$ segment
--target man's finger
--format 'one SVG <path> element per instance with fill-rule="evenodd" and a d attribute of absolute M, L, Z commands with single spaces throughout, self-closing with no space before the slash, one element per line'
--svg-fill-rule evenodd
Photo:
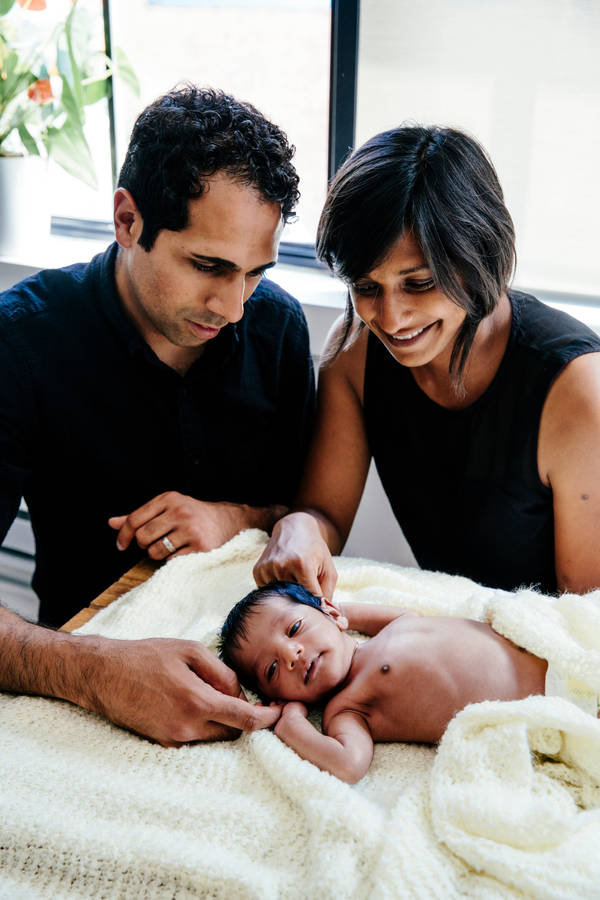
<path fill-rule="evenodd" d="M 113 516 L 109 518 L 108 523 L 110 527 L 117 530 L 121 528 L 127 518 L 126 514 L 121 516 Z"/>
<path fill-rule="evenodd" d="M 121 551 L 128 547 L 135 536 L 138 529 L 162 513 L 165 508 L 165 503 L 162 495 L 159 495 L 126 516 L 120 517 L 113 517 L 113 520 L 122 519 L 117 538 L 117 546 Z"/>
<path fill-rule="evenodd" d="M 234 697 L 239 697 L 241 692 L 240 684 L 234 672 L 212 652 L 200 644 L 195 651 L 191 651 L 186 661 L 195 674 L 218 692 Z"/>
<path fill-rule="evenodd" d="M 279 719 L 281 710 L 277 707 L 254 705 L 230 696 L 221 695 L 220 701 L 215 702 L 215 707 L 211 713 L 212 721 L 244 731 L 253 731 L 271 727 Z"/>
<path fill-rule="evenodd" d="M 240 733 L 240 729 L 231 728 L 218 722 L 209 721 L 202 724 L 201 732 L 197 740 L 229 740 L 237 738 Z"/>

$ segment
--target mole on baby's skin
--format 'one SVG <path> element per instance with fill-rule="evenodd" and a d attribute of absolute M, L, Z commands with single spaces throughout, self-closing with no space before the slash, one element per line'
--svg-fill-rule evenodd
<path fill-rule="evenodd" d="M 381 672 L 385 674 L 386 673 L 388 672 L 390 667 L 389 664 L 385 664 L 381 666 Z"/>

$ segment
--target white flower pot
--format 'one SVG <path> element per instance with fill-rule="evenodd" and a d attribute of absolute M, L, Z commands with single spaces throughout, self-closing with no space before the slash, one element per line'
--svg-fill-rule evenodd
<path fill-rule="evenodd" d="M 49 193 L 47 178 L 47 160 L 34 156 L 0 156 L 0 256 L 12 257 L 20 261 L 31 257 L 31 250 L 47 242 L 50 231 Z"/>

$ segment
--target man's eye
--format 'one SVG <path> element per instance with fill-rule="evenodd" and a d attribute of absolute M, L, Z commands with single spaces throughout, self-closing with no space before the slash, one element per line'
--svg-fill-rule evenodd
<path fill-rule="evenodd" d="M 423 292 L 429 290 L 434 287 L 434 281 L 431 279 L 423 281 L 407 281 L 405 285 L 405 289 L 411 292 L 418 293 Z"/>
<path fill-rule="evenodd" d="M 300 626 L 301 622 L 301 620 L 296 621 L 291 627 L 289 632 L 289 636 L 292 637 L 296 634 Z"/>
<path fill-rule="evenodd" d="M 195 260 L 192 260 L 192 264 L 196 270 L 207 273 L 215 273 L 219 270 L 217 266 L 208 264 L 205 264 Z"/>
<path fill-rule="evenodd" d="M 264 269 L 259 271 L 253 272 L 248 273 L 247 278 L 259 279 L 263 277 L 266 273 Z"/>
<path fill-rule="evenodd" d="M 267 672 L 267 681 L 271 681 L 275 673 L 276 669 L 276 665 L 277 665 L 275 661 L 273 661 L 269 668 Z"/>

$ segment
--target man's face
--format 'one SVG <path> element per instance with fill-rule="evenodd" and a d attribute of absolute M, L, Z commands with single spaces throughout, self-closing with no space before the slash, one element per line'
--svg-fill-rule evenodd
<path fill-rule="evenodd" d="M 265 697 L 281 700 L 298 700 L 308 703 L 317 702 L 341 684 L 348 674 L 354 650 L 354 642 L 343 630 L 344 626 L 339 620 L 313 607 L 297 603 L 280 596 L 270 596 L 249 613 L 246 623 L 246 638 L 235 653 L 241 672 L 251 673 Z"/>
<path fill-rule="evenodd" d="M 238 183 L 220 172 L 208 180 L 208 187 L 201 196 L 189 202 L 189 223 L 182 231 L 161 230 L 148 253 L 138 243 L 144 223 L 130 194 L 120 189 L 115 196 L 115 218 L 117 238 L 121 247 L 116 269 L 117 285 L 124 306 L 146 341 L 163 361 L 177 369 L 185 370 L 200 354 L 204 345 L 218 334 L 221 328 L 243 316 L 243 305 L 257 286 L 264 271 L 275 263 L 283 223 L 279 204 L 263 200 L 255 189 Z"/>

